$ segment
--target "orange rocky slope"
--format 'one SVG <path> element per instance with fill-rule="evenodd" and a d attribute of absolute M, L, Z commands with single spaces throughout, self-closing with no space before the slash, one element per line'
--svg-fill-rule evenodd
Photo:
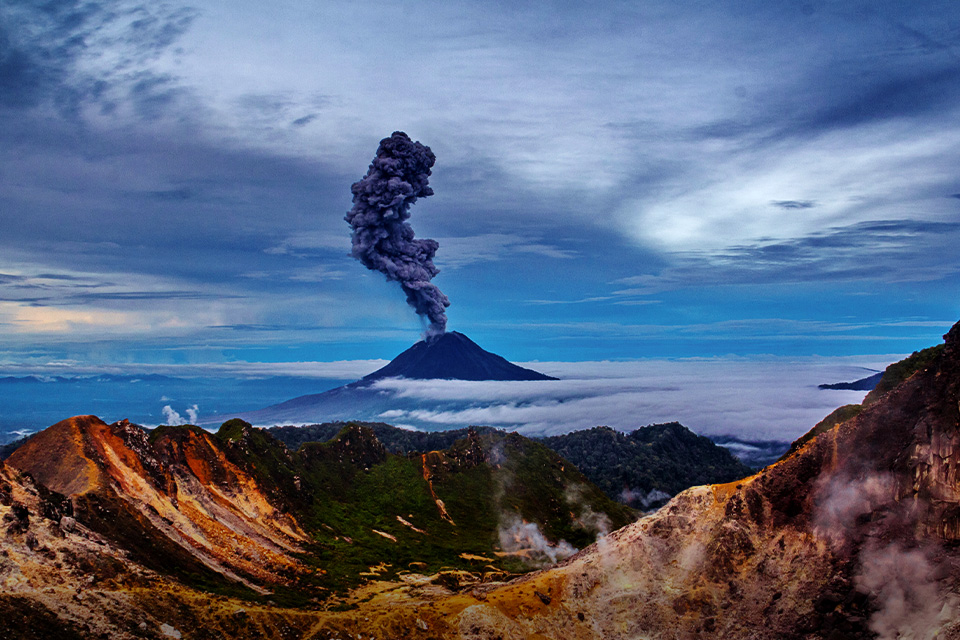
<path fill-rule="evenodd" d="M 127 535 L 144 535 L 147 539 L 124 545 L 145 553 L 151 544 L 159 546 L 160 564 L 172 560 L 167 553 L 190 558 L 209 569 L 262 592 L 260 584 L 283 583 L 303 568 L 290 556 L 305 538 L 294 520 L 271 504 L 252 477 L 226 459 L 207 433 L 198 429 L 174 429 L 150 443 L 144 430 L 125 421 L 108 425 L 94 416 L 79 416 L 60 422 L 37 435 L 8 458 L 8 465 L 30 473 L 39 483 L 56 492 L 72 496 L 78 509 L 77 518 L 122 544 Z M 127 524 L 128 531 L 119 531 L 120 523 Z"/>

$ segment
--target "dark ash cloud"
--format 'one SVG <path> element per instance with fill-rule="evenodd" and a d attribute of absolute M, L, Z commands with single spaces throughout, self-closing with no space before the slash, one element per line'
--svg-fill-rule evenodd
<path fill-rule="evenodd" d="M 404 132 L 394 132 L 390 137 L 382 140 L 365 177 L 351 186 L 354 206 L 345 217 L 352 229 L 352 255 L 369 269 L 383 273 L 388 280 L 398 282 L 406 295 L 408 304 L 429 321 L 429 334 L 443 334 L 447 321 L 445 310 L 451 303 L 438 287 L 429 281 L 440 272 L 432 261 L 440 244 L 431 239 L 417 239 L 409 222 L 410 208 L 419 198 L 434 195 L 428 183 L 435 157 L 430 148 L 411 140 Z"/>

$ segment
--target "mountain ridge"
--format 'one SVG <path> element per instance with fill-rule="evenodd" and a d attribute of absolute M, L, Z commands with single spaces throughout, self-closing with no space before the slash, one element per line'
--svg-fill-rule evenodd
<path fill-rule="evenodd" d="M 570 462 L 610 498 L 632 507 L 646 509 L 663 504 L 670 497 L 691 486 L 707 483 L 730 481 L 750 475 L 751 470 L 726 449 L 674 422 L 641 427 L 627 434 L 605 427 L 574 431 L 562 436 L 531 436 L 532 440 L 541 442 Z M 480 434 L 503 434 L 504 430 L 478 426 L 447 431 L 423 432 L 406 430 L 384 423 L 357 422 L 372 430 L 388 450 L 402 455 L 448 448 L 472 430 Z M 347 422 L 334 422 L 299 427 L 289 426 L 270 427 L 268 431 L 294 451 L 307 442 L 321 442 L 332 438 Z"/>
<path fill-rule="evenodd" d="M 573 463 L 608 495 L 618 496 L 621 501 L 633 507 L 646 509 L 664 504 L 669 498 L 690 486 L 728 482 L 752 475 L 752 470 L 737 459 L 732 453 L 703 436 L 698 436 L 678 422 L 644 426 L 628 433 L 620 432 L 607 427 L 598 427 L 540 439 L 548 446 Z"/>
<path fill-rule="evenodd" d="M 369 581 L 368 573 L 389 558 L 388 566 L 377 570 L 386 578 L 414 563 L 432 570 L 472 570 L 481 575 L 500 575 L 528 570 L 537 548 L 518 556 L 500 536 L 507 520 L 528 523 L 535 541 L 545 551 L 589 545 L 600 529 L 576 516 L 579 512 L 599 514 L 610 528 L 633 520 L 633 511 L 609 499 L 579 472 L 546 447 L 518 435 L 470 431 L 446 449 L 402 457 L 388 452 L 370 428 L 349 423 L 327 442 L 307 442 L 292 452 L 267 432 L 235 419 L 223 424 L 215 435 L 191 425 L 161 427 L 149 432 L 126 421 L 108 425 L 95 416 L 76 416 L 42 431 L 12 454 L 5 465 L 28 474 L 40 485 L 69 497 L 74 520 L 126 552 L 132 561 L 147 569 L 182 580 L 186 586 L 248 597 L 266 594 L 291 603 L 326 597 Z"/>

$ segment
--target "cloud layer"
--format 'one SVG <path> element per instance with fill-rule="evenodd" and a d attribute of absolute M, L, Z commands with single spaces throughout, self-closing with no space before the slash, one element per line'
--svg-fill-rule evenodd
<path fill-rule="evenodd" d="M 473 425 L 488 425 L 517 430 L 528 435 L 552 435 L 603 425 L 627 431 L 649 424 L 678 421 L 700 434 L 710 436 L 730 435 L 747 440 L 793 441 L 839 405 L 860 402 L 865 392 L 821 390 L 816 387 L 825 382 L 856 380 L 884 367 L 889 361 L 871 362 L 872 368 L 843 359 L 766 360 L 691 359 L 666 361 L 559 363 L 524 363 L 545 373 L 562 378 L 558 381 L 512 382 L 486 382 L 389 379 L 376 382 L 373 389 L 382 395 L 382 405 L 399 407 L 368 416 L 370 410 L 358 404 L 353 410 L 360 417 L 410 425 L 431 431 Z"/>

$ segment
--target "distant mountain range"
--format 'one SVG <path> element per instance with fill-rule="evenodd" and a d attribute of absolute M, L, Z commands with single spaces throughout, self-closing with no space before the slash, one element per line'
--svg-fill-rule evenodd
<path fill-rule="evenodd" d="M 661 505 L 668 499 L 686 488 L 700 484 L 730 481 L 750 474 L 751 470 L 726 448 L 715 444 L 708 438 L 696 435 L 678 423 L 642 427 L 630 433 L 618 432 L 606 427 L 576 431 L 561 436 L 533 438 L 571 462 L 611 499 L 638 509 L 647 509 Z M 506 431 L 482 426 L 434 432 L 413 431 L 378 422 L 341 421 L 296 427 L 292 426 L 271 427 L 265 431 L 293 452 L 310 443 L 333 441 L 346 427 L 361 427 L 373 434 L 389 453 L 403 456 L 448 449 L 472 433 L 485 437 L 502 438 Z M 25 438 L 0 447 L 0 460 L 6 459 L 32 437 Z M 780 444 L 775 457 L 779 457 L 788 445 Z"/>
<path fill-rule="evenodd" d="M 730 481 L 749 476 L 752 470 L 726 449 L 676 423 L 642 427 L 628 434 L 605 427 L 576 431 L 560 436 L 534 438 L 572 463 L 593 483 L 614 500 L 638 509 L 647 509 L 661 505 L 680 491 L 695 485 Z M 488 427 L 477 427 L 435 432 L 423 432 L 400 429 L 384 423 L 357 423 L 371 430 L 389 451 L 400 454 L 446 449 L 473 431 L 483 436 L 502 437 L 504 431 Z M 292 450 L 312 441 L 323 442 L 333 437 L 349 423 L 336 422 L 301 427 L 285 426 L 266 430 Z M 777 457 L 785 450 L 785 446 L 778 451 Z"/>
<path fill-rule="evenodd" d="M 40 376 L 36 375 L 22 376 L 10 376 L 0 377 L 0 384 L 27 383 L 47 384 L 54 383 L 87 383 L 91 382 L 114 383 L 159 382 L 166 382 L 179 379 L 158 374 L 132 375 L 99 374 L 88 376 Z"/>

